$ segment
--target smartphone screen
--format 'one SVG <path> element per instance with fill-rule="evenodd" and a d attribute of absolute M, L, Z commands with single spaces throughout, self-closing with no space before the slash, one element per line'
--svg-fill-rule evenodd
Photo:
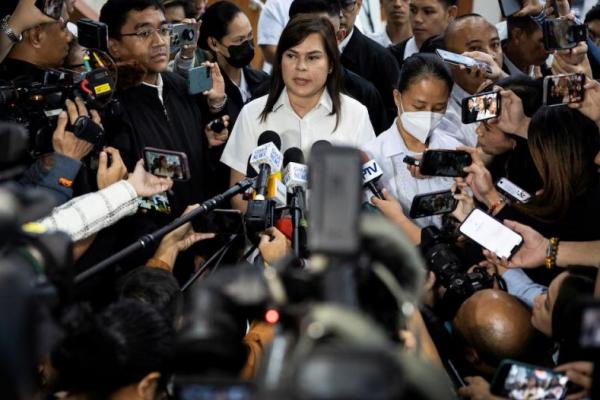
<path fill-rule="evenodd" d="M 492 384 L 492 393 L 511 400 L 530 399 L 534 400 L 555 399 L 563 399 L 567 391 L 566 387 L 568 380 L 564 374 L 554 372 L 550 370 L 519 363 L 502 363 Z"/>
<path fill-rule="evenodd" d="M 222 234 L 233 234 L 240 233 L 243 228 L 243 221 L 241 212 L 239 210 L 223 209 L 216 209 L 200 217 L 196 220 L 193 223 L 194 230 L 198 232 Z"/>
<path fill-rule="evenodd" d="M 140 198 L 138 201 L 139 203 L 139 207 L 145 210 L 152 211 L 160 213 L 169 214 L 171 213 L 171 208 L 167 193 L 168 192 L 162 192 L 149 197 Z"/>
<path fill-rule="evenodd" d="M 478 63 L 477 61 L 471 58 L 447 51 L 439 49 L 437 49 L 436 52 L 444 61 L 451 64 L 460 65 L 464 65 L 468 67 L 472 67 L 477 65 Z"/>
<path fill-rule="evenodd" d="M 211 89 L 213 85 L 212 79 L 210 75 L 210 70 L 205 66 L 198 66 L 200 67 L 191 68 L 188 72 L 188 91 L 190 95 L 196 95 L 204 92 Z"/>
<path fill-rule="evenodd" d="M 452 191 L 446 190 L 448 191 L 439 191 L 415 196 L 413 200 L 409 214 L 411 218 L 420 218 L 434 215 L 445 214 L 454 211 L 458 204 L 458 200 L 454 199 Z"/>
<path fill-rule="evenodd" d="M 584 90 L 585 76 L 582 74 L 567 74 L 563 75 L 547 76 L 544 80 L 544 104 L 550 106 L 555 106 L 564 104 L 575 103 L 583 101 L 584 95 Z"/>
<path fill-rule="evenodd" d="M 482 121 L 499 117 L 500 113 L 500 97 L 498 92 L 490 92 L 468 97 L 463 99 L 462 104 L 462 122 L 468 124 Z"/>
<path fill-rule="evenodd" d="M 600 301 L 597 300 L 593 300 L 584 307 L 582 311 L 582 316 L 580 340 L 580 344 L 583 349 L 595 350 L 596 351 L 600 350 Z"/>
<path fill-rule="evenodd" d="M 144 154 L 144 162 L 147 170 L 154 175 L 162 177 L 167 177 L 179 181 L 183 181 L 189 179 L 189 168 L 186 153 L 181 152 L 170 151 L 152 148 L 145 148 L 143 152 Z"/>
<path fill-rule="evenodd" d="M 423 155 L 420 170 L 421 174 L 428 176 L 461 177 L 468 175 L 464 172 L 464 168 L 470 165 L 472 161 L 470 154 L 463 151 L 441 150 L 428 150 Z"/>
<path fill-rule="evenodd" d="M 518 0 L 499 0 L 499 3 L 502 15 L 506 17 L 510 16 L 518 12 L 522 7 L 521 2 Z"/>
<path fill-rule="evenodd" d="M 486 249 L 494 253 L 499 257 L 503 257 L 510 258 L 515 251 L 519 248 L 523 241 L 521 236 L 481 210 L 479 209 L 474 209 L 465 220 L 459 228 L 460 232 Z"/>
<path fill-rule="evenodd" d="M 64 0 L 36 0 L 36 7 L 42 11 L 46 15 L 54 19 L 58 20 L 62 16 L 63 6 Z"/>
<path fill-rule="evenodd" d="M 250 400 L 255 398 L 255 392 L 249 384 L 244 382 L 239 382 L 227 385 L 223 384 L 199 383 L 176 384 L 174 387 L 175 391 L 175 398 L 181 400 Z"/>

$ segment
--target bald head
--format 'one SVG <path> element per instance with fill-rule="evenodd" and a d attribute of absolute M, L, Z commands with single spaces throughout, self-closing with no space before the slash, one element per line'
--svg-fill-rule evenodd
<path fill-rule="evenodd" d="M 495 26 L 478 14 L 469 14 L 457 18 L 449 24 L 444 35 L 444 43 L 447 50 L 457 53 L 461 53 L 471 51 L 480 51 L 491 55 L 497 63 L 501 63 L 501 50 L 499 34 Z"/>
<path fill-rule="evenodd" d="M 531 314 L 528 308 L 514 297 L 503 291 L 490 289 L 486 289 L 475 293 L 462 304 L 454 319 L 453 324 L 456 334 L 471 351 L 470 361 L 475 367 L 489 367 L 494 368 L 496 363 L 505 358 L 523 358 L 531 338 L 534 333 L 534 329 L 531 324 Z M 481 371 L 486 373 L 486 368 Z"/>

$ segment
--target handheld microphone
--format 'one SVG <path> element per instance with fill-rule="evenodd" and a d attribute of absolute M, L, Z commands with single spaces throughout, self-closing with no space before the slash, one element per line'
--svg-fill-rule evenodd
<path fill-rule="evenodd" d="M 300 229 L 301 225 L 306 225 L 304 218 L 305 208 L 305 191 L 308 184 L 308 168 L 304 163 L 304 157 L 302 151 L 297 148 L 290 148 L 284 154 L 284 163 L 285 169 L 284 182 L 291 195 L 290 207 L 292 219 L 292 247 L 297 257 L 300 257 L 301 243 Z"/>
<path fill-rule="evenodd" d="M 281 141 L 277 133 L 270 131 L 265 131 L 260 136 L 258 141 L 259 145 L 252 153 L 250 159 L 250 165 L 258 174 L 256 181 L 256 200 L 265 200 L 265 196 L 267 191 L 267 185 L 269 176 L 274 172 L 280 171 L 283 159 L 279 149 L 281 145 Z"/>
<path fill-rule="evenodd" d="M 363 188 L 370 190 L 373 194 L 375 196 L 382 200 L 384 199 L 382 192 L 383 188 L 379 182 L 380 178 L 383 176 L 383 172 L 379 165 L 377 164 L 375 160 L 370 160 L 367 154 L 361 151 L 360 152 L 363 164 L 361 169 L 362 169 Z"/>

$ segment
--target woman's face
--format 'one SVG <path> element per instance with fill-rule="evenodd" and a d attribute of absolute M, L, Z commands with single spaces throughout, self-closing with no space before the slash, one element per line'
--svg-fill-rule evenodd
<path fill-rule="evenodd" d="M 552 315 L 553 309 L 560 287 L 567 276 L 569 272 L 563 272 L 552 281 L 546 293 L 539 295 L 534 298 L 534 305 L 533 303 L 531 322 L 534 327 L 548 337 L 552 337 Z"/>
<path fill-rule="evenodd" d="M 234 45 L 240 45 L 248 40 L 253 41 L 253 33 L 252 26 L 247 16 L 243 12 L 239 12 L 231 21 L 228 26 L 227 35 L 223 36 L 220 42 L 221 46 L 217 46 L 217 51 L 226 57 L 230 57 L 228 47 Z"/>
<path fill-rule="evenodd" d="M 398 90 L 394 90 L 394 99 L 400 116 L 402 110 L 409 112 L 428 111 L 438 113 L 445 113 L 447 107 L 449 95 L 449 89 L 445 81 L 432 76 L 428 76 L 414 81 L 401 94 Z"/>
<path fill-rule="evenodd" d="M 515 140 L 511 138 L 497 127 L 486 122 L 481 122 L 476 130 L 478 138 L 477 145 L 486 153 L 492 155 L 500 155 L 512 150 L 515 145 Z"/>
<path fill-rule="evenodd" d="M 320 35 L 313 33 L 305 38 L 301 43 L 285 51 L 282 56 L 281 65 L 282 77 L 290 96 L 306 99 L 317 96 L 320 96 L 325 86 L 330 69 L 330 62 Z"/>

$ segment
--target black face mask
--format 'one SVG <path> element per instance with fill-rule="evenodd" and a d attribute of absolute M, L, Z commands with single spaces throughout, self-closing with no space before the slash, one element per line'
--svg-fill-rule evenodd
<path fill-rule="evenodd" d="M 227 48 L 229 52 L 230 56 L 226 60 L 231 66 L 237 68 L 241 68 L 247 65 L 251 62 L 254 57 L 254 48 L 251 41 L 247 40 L 239 45 L 232 45 Z"/>

